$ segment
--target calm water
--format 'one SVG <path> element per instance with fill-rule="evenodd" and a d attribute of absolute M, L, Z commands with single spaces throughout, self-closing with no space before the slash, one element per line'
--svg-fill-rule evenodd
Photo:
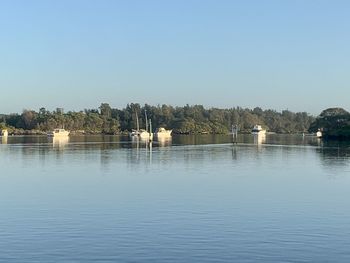
<path fill-rule="evenodd" d="M 224 262 L 350 262 L 350 144 L 335 142 L 326 143 L 311 137 L 268 135 L 265 140 L 258 141 L 250 135 L 240 136 L 238 145 L 230 144 L 230 136 L 190 136 L 176 137 L 170 142 L 155 142 L 152 148 L 141 142 L 133 142 L 123 137 L 111 136 L 73 137 L 66 141 L 50 141 L 45 137 L 10 137 L 6 140 L 2 139 L 0 146 L 0 262 Z"/>

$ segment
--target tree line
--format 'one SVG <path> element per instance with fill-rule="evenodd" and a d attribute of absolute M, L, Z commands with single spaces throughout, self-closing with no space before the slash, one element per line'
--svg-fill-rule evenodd
<path fill-rule="evenodd" d="M 49 111 L 44 108 L 40 108 L 39 111 L 31 110 L 25 110 L 20 114 L 0 114 L 0 128 L 7 128 L 14 133 L 35 133 L 39 134 L 58 128 L 64 128 L 73 132 L 82 132 L 90 134 L 118 134 L 129 131 L 136 128 L 136 116 L 138 116 L 140 128 L 145 128 L 146 113 L 148 119 L 150 119 L 154 128 L 161 127 L 172 129 L 174 133 L 181 134 L 224 134 L 230 132 L 232 125 L 238 125 L 241 132 L 249 132 L 255 124 L 260 124 L 269 131 L 279 133 L 290 133 L 307 132 L 311 123 L 316 119 L 304 111 L 295 113 L 284 109 L 281 113 L 274 110 L 264 110 L 258 107 L 252 109 L 237 107 L 227 109 L 213 108 L 206 108 L 201 105 L 186 105 L 182 107 L 178 106 L 162 105 L 153 106 L 146 104 L 142 106 L 137 103 L 133 103 L 127 104 L 125 108 L 121 109 L 113 108 L 107 103 L 102 103 L 97 109 L 86 109 L 82 111 L 75 111 L 63 112 L 63 109 L 57 109 L 53 111 Z"/>
<path fill-rule="evenodd" d="M 310 126 L 309 131 L 311 132 L 315 132 L 318 130 L 322 131 L 323 137 L 328 138 L 346 139 L 350 138 L 350 113 L 342 108 L 329 108 L 321 112 L 321 113 Z"/>

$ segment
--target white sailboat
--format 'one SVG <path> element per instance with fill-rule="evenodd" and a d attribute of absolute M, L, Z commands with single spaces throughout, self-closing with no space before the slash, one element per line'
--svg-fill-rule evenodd
<path fill-rule="evenodd" d="M 149 119 L 150 123 L 148 124 L 148 120 L 146 110 L 145 112 L 145 120 L 146 126 L 145 124 L 145 129 L 140 129 L 139 126 L 139 122 L 137 112 L 135 113 L 136 115 L 136 119 L 137 129 L 131 131 L 133 132 L 129 133 L 130 137 L 134 137 L 139 138 L 143 140 L 152 140 L 153 138 L 153 134 L 151 133 L 152 127 L 151 129 L 151 122 Z M 148 132 L 148 126 L 149 124 L 150 126 L 150 132 Z"/>
<path fill-rule="evenodd" d="M 139 131 L 140 131 L 139 127 L 139 123 L 138 116 L 137 112 L 135 112 L 136 118 L 136 131 L 134 128 L 129 134 L 129 136 L 132 137 L 138 137 L 139 135 Z"/>
<path fill-rule="evenodd" d="M 150 133 L 148 131 L 148 122 L 147 113 L 145 109 L 145 129 L 141 129 L 139 135 L 140 138 L 143 139 L 147 140 L 150 139 Z"/>

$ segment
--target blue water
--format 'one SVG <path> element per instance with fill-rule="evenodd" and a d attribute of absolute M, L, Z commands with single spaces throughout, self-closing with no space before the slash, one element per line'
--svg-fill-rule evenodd
<path fill-rule="evenodd" d="M 254 144 L 254 140 L 247 135 L 235 146 L 229 143 L 231 137 L 192 137 L 174 138 L 172 142 L 161 143 L 155 142 L 152 148 L 142 142 L 136 143 L 122 137 L 78 137 L 62 142 L 49 142 L 46 137 L 10 137 L 0 145 L 0 262 L 350 262 L 350 147 L 341 143 L 328 143 L 309 138 L 268 135 L 263 144 Z"/>

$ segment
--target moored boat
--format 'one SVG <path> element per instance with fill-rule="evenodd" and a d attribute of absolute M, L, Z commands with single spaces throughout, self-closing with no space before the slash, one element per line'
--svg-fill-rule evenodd
<path fill-rule="evenodd" d="M 134 130 L 134 128 L 129 134 L 130 137 L 138 137 L 139 135 L 139 131 L 138 130 Z"/>
<path fill-rule="evenodd" d="M 66 129 L 54 129 L 54 130 L 46 134 L 50 137 L 64 137 L 69 136 L 70 132 L 65 130 Z"/>
<path fill-rule="evenodd" d="M 138 136 L 142 139 L 150 139 L 150 135 L 151 136 L 149 132 L 145 130 L 141 129 L 140 131 L 139 129 L 139 133 Z"/>
<path fill-rule="evenodd" d="M 261 127 L 263 126 L 259 125 L 255 125 L 252 129 L 251 133 L 254 134 L 259 135 L 266 134 L 266 130 Z"/>
<path fill-rule="evenodd" d="M 132 138 L 139 138 L 143 140 L 152 140 L 153 138 L 153 133 L 151 133 L 151 124 L 151 120 L 148 120 L 146 111 L 145 114 L 145 121 L 146 123 L 145 128 L 147 129 L 140 129 L 139 126 L 139 122 L 137 112 L 135 112 L 136 118 L 136 131 L 134 128 L 129 134 L 129 136 Z M 148 125 L 149 127 L 150 132 L 148 132 Z M 149 121 L 150 123 L 148 123 Z"/>
<path fill-rule="evenodd" d="M 316 137 L 319 138 L 323 137 L 321 136 L 323 135 L 321 130 L 318 130 L 316 133 Z"/>
<path fill-rule="evenodd" d="M 172 131 L 173 130 L 166 130 L 165 128 L 161 127 L 159 128 L 157 128 L 154 134 L 155 134 L 155 137 L 160 138 L 167 137 L 171 137 Z"/>
<path fill-rule="evenodd" d="M 3 137 L 7 137 L 8 135 L 8 130 L 7 129 L 3 129 L 1 132 L 1 136 Z"/>

